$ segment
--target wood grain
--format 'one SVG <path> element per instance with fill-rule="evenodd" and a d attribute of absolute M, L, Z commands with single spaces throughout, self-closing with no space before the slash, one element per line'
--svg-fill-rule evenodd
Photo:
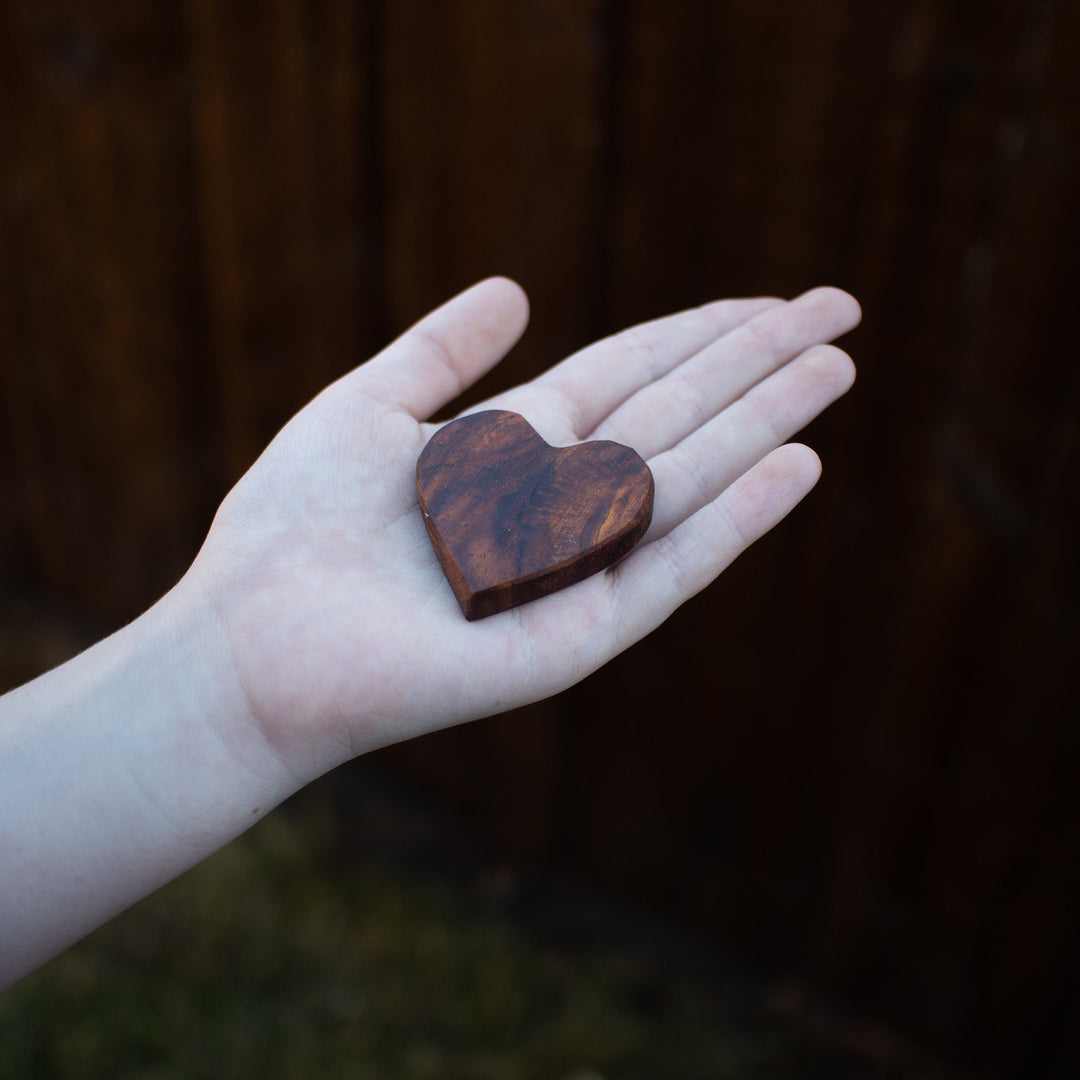
<path fill-rule="evenodd" d="M 467 620 L 492 615 L 566 587 L 606 568 L 629 552 L 644 534 L 651 520 L 654 486 L 650 469 L 634 450 L 611 441 L 593 441 L 559 449 L 548 445 L 522 416 L 505 410 L 488 410 L 457 419 L 439 430 L 422 452 L 417 467 L 418 500 L 434 550 Z"/>

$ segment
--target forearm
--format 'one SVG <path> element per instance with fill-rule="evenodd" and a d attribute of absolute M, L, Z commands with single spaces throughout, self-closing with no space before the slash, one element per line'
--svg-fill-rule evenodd
<path fill-rule="evenodd" d="M 181 585 L 133 623 L 56 670 L 0 699 L 0 987 L 5 986 L 232 839 L 292 792 L 294 784 L 249 717 L 244 696 L 231 672 L 228 648 L 209 606 L 201 603 L 194 589 Z"/>

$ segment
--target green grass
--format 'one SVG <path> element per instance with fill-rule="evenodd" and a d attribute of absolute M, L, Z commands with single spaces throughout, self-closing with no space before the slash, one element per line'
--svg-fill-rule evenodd
<path fill-rule="evenodd" d="M 236 842 L 0 996 L 0 1078 L 49 1077 L 170 1078 L 400 1078 L 404 1080 L 592 1080 L 617 1078 L 735 1078 L 751 1080 L 850 1075 L 809 1062 L 807 1048 L 776 1023 L 748 1023 L 726 995 L 662 972 L 648 959 L 612 950 L 578 950 L 540 942 L 445 880 L 345 862 L 333 842 L 335 831 L 327 814 L 277 812 Z"/>

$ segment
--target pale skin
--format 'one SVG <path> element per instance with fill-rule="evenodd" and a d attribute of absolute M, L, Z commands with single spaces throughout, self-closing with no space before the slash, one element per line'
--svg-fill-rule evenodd
<path fill-rule="evenodd" d="M 650 463 L 656 486 L 654 518 L 643 543 L 617 566 L 559 593 L 477 622 L 465 622 L 433 554 L 415 501 L 415 459 L 436 427 L 426 420 L 497 363 L 525 329 L 529 306 L 519 286 L 498 277 L 476 285 L 426 317 L 385 350 L 333 384 L 293 418 L 223 502 L 201 552 L 177 586 L 140 618 L 78 657 L 0 699 L 0 987 L 10 984 L 86 933 L 225 844 L 311 780 L 360 753 L 547 697 L 577 682 L 656 627 L 789 512 L 815 484 L 821 468 L 813 450 L 787 440 L 851 386 L 855 371 L 847 354 L 828 343 L 858 324 L 859 305 L 839 289 L 816 289 L 792 301 L 764 298 L 721 301 L 636 327 L 584 349 L 534 380 L 481 405 L 519 411 L 553 446 L 603 438 L 631 445 Z"/>

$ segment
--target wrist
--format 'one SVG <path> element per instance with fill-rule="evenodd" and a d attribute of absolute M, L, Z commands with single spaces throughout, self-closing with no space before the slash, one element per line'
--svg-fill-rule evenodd
<path fill-rule="evenodd" d="M 120 634 L 124 664 L 138 684 L 133 713 L 153 718 L 146 731 L 146 751 L 154 755 L 145 763 L 150 774 L 161 773 L 156 796 L 164 816 L 175 815 L 177 835 L 187 830 L 192 845 L 208 844 L 211 851 L 243 830 L 253 820 L 293 793 L 297 786 L 280 757 L 266 739 L 235 667 L 229 632 L 212 598 L 190 574 Z"/>
<path fill-rule="evenodd" d="M 205 770 L 231 791 L 253 797 L 262 811 L 293 794 L 300 786 L 255 711 L 249 687 L 238 670 L 232 633 L 214 594 L 191 572 L 132 625 L 137 626 L 141 640 L 137 649 L 146 653 L 150 672 L 158 671 L 171 699 L 178 702 L 188 720 L 187 737 L 198 731 L 198 739 L 185 739 L 177 751 L 191 771 L 199 775 Z M 150 686 L 147 692 L 157 695 L 159 687 Z"/>

